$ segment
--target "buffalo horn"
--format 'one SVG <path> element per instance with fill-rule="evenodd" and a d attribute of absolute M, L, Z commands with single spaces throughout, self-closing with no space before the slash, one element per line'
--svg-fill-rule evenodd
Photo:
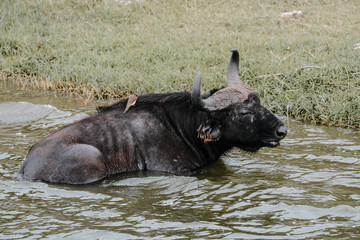
<path fill-rule="evenodd" d="M 233 49 L 231 50 L 232 54 L 228 67 L 227 78 L 227 86 L 232 86 L 230 85 L 241 83 L 241 81 L 239 75 L 239 53 L 237 49 Z"/>
<path fill-rule="evenodd" d="M 206 112 L 224 110 L 222 109 L 228 108 L 230 104 L 228 102 L 226 98 L 231 97 L 231 93 L 230 92 L 230 96 L 225 92 L 229 88 L 225 88 L 221 90 L 218 91 L 220 92 L 225 91 L 223 94 L 215 94 L 211 96 L 206 99 L 202 99 L 200 92 L 201 92 L 201 73 L 199 72 L 195 78 L 192 90 L 191 97 L 192 104 L 198 109 Z"/>
<path fill-rule="evenodd" d="M 201 87 L 201 72 L 199 71 L 194 81 L 191 96 L 192 104 L 196 107 L 201 110 L 205 110 L 203 100 L 202 100 L 200 95 Z"/>
<path fill-rule="evenodd" d="M 199 71 L 194 82 L 191 96 L 192 104 L 200 110 L 209 112 L 212 111 L 220 111 L 228 109 L 247 98 L 248 94 L 254 90 L 251 87 L 240 80 L 239 73 L 239 54 L 237 49 L 231 49 L 232 55 L 229 63 L 227 77 L 227 86 L 224 88 L 217 91 L 209 97 L 203 99 L 200 93 L 201 87 L 200 79 L 201 81 L 201 75 Z"/>

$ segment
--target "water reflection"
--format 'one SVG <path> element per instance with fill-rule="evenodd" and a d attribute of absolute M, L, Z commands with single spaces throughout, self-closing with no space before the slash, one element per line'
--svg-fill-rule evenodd
<path fill-rule="evenodd" d="M 0 238 L 5 239 L 27 238 L 32 239 L 86 238 L 95 239 L 185 239 L 221 239 L 295 239 L 314 238 L 355 239 L 360 237 L 360 170 L 360 149 L 359 130 L 331 128 L 302 124 L 295 121 L 288 121 L 287 125 L 290 131 L 281 147 L 273 149 L 263 149 L 257 154 L 247 154 L 236 149 L 212 165 L 200 170 L 197 176 L 189 177 L 176 176 L 153 172 L 133 173 L 118 175 L 90 185 L 82 186 L 57 185 L 38 182 L 19 181 L 15 176 L 18 168 L 31 145 L 60 126 L 93 113 L 95 103 L 90 106 L 84 106 L 71 99 L 46 93 L 16 90 L 1 88 L 0 105 Z"/>

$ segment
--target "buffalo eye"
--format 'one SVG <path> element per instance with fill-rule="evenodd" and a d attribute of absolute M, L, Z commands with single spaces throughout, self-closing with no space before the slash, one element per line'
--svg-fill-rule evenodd
<path fill-rule="evenodd" d="M 247 109 L 241 109 L 239 112 L 240 115 L 245 116 L 253 113 L 249 110 Z"/>
<path fill-rule="evenodd" d="M 249 109 L 245 108 L 243 110 L 242 108 L 239 112 L 240 115 L 242 119 L 247 120 L 251 121 L 249 122 L 254 122 L 255 118 L 255 117 L 254 113 Z"/>

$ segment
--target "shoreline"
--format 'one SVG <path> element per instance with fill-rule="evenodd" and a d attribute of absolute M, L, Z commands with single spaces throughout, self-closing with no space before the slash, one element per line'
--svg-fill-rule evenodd
<path fill-rule="evenodd" d="M 197 72 L 201 71 L 203 77 L 202 86 L 203 91 L 222 87 L 231 48 L 238 48 L 240 55 L 240 76 L 243 81 L 253 87 L 259 94 L 264 106 L 275 113 L 306 122 L 334 126 L 360 128 L 360 67 L 359 63 L 360 49 L 360 37 L 357 27 L 360 20 L 358 1 L 336 2 L 326 0 L 319 2 L 292 2 L 282 1 L 275 3 L 258 0 L 209 2 L 204 0 L 174 1 L 158 0 L 155 5 L 153 1 L 135 1 L 124 5 L 115 1 L 36 1 L 5 0 L 0 3 L 4 15 L 0 24 L 0 78 L 16 79 L 23 85 L 74 95 L 85 103 L 98 99 L 114 99 L 136 93 L 164 93 L 182 91 L 191 87 Z"/>

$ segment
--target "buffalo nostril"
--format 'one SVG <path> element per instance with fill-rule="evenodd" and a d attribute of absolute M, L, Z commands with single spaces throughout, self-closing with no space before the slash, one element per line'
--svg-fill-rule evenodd
<path fill-rule="evenodd" d="M 284 126 L 280 126 L 276 131 L 276 136 L 282 139 L 283 138 L 287 135 L 287 131 L 288 131 L 286 127 Z"/>

